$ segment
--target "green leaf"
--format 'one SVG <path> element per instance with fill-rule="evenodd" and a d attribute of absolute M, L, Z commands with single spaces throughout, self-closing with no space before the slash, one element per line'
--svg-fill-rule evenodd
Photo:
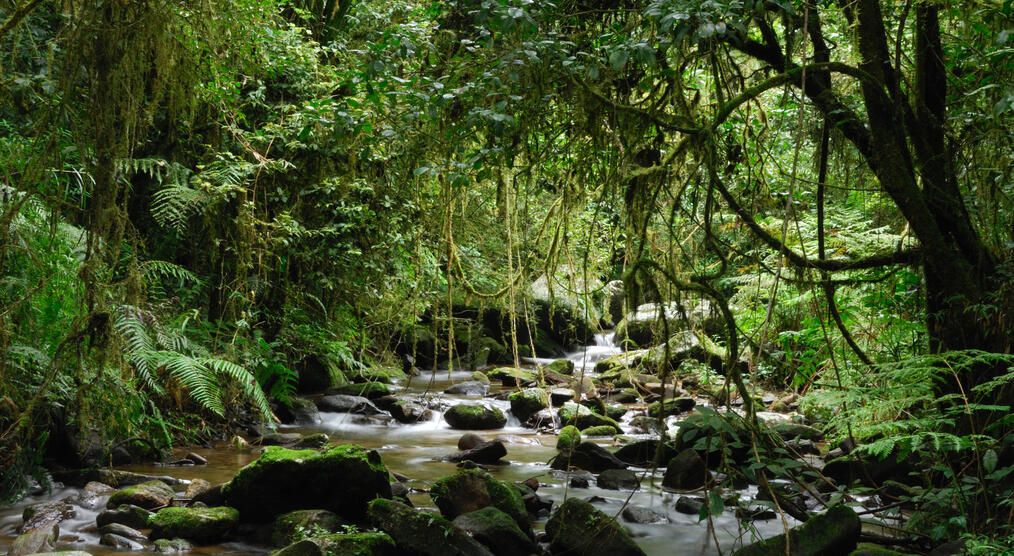
<path fill-rule="evenodd" d="M 998 461 L 998 455 L 994 450 L 990 449 L 983 455 L 982 460 L 984 469 L 988 473 L 992 473 L 995 469 L 997 465 Z"/>
<path fill-rule="evenodd" d="M 629 52 L 623 49 L 617 49 L 612 52 L 609 57 L 609 62 L 611 66 L 615 71 L 619 71 L 627 62 L 629 59 Z"/>

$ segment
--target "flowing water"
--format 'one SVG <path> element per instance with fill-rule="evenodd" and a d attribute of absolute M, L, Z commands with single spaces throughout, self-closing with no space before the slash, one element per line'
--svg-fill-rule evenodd
<path fill-rule="evenodd" d="M 719 554 L 715 546 L 716 538 L 724 553 L 745 542 L 779 533 L 784 529 L 781 520 L 755 521 L 747 531 L 729 509 L 709 522 L 699 522 L 697 516 L 675 512 L 674 501 L 680 496 L 660 489 L 662 472 L 633 468 L 642 478 L 642 487 L 635 492 L 600 489 L 591 481 L 589 488 L 569 488 L 569 474 L 550 469 L 547 463 L 555 454 L 556 435 L 525 428 L 511 415 L 505 429 L 479 432 L 486 439 L 501 438 L 508 448 L 505 464 L 487 466 L 492 474 L 501 480 L 520 481 L 536 476 L 541 484 L 537 494 L 558 503 L 569 497 L 597 497 L 596 508 L 617 517 L 626 504 L 649 508 L 664 516 L 668 523 L 650 524 L 623 523 L 631 530 L 636 541 L 649 555 L 678 554 Z M 379 451 L 388 469 L 408 477 L 412 502 L 418 507 L 436 510 L 425 490 L 433 480 L 454 473 L 456 466 L 438 459 L 454 452 L 462 431 L 450 429 L 436 410 L 431 421 L 408 425 L 390 421 L 365 421 L 358 415 L 321 412 L 322 422 L 316 426 L 282 427 L 282 432 L 328 433 L 332 444 L 355 443 Z M 203 478 L 214 484 L 229 480 L 238 469 L 257 458 L 256 452 L 239 452 L 226 445 L 178 450 L 177 457 L 192 450 L 208 459 L 208 466 L 166 467 L 151 465 L 126 466 L 121 469 L 155 475 L 170 475 L 183 479 Z M 445 408 L 455 404 L 480 400 L 498 407 L 509 415 L 509 403 L 487 397 L 447 395 L 441 392 L 452 384 L 468 380 L 471 372 L 444 370 L 423 373 L 404 382 L 400 393 Z M 82 550 L 96 555 L 132 553 L 114 550 L 99 544 L 94 521 L 98 511 L 76 507 L 77 517 L 61 523 L 59 550 Z M 13 507 L 0 509 L 0 554 L 6 553 L 21 521 L 21 512 L 27 504 L 75 496 L 79 489 L 61 488 L 52 493 L 30 498 Z M 620 352 L 612 343 L 612 335 L 598 334 L 594 344 L 566 356 L 576 364 L 574 374 L 592 375 L 596 361 Z M 240 542 L 194 548 L 193 554 L 263 554 L 272 549 Z M 633 403 L 620 425 L 630 433 L 629 419 L 645 407 Z M 751 499 L 756 493 L 755 486 L 740 492 L 741 497 Z M 605 447 L 616 447 L 620 442 L 610 439 L 599 442 Z M 547 364 L 551 359 L 533 359 L 531 363 Z M 503 390 L 494 384 L 490 395 Z M 545 515 L 534 527 L 543 528 Z"/>

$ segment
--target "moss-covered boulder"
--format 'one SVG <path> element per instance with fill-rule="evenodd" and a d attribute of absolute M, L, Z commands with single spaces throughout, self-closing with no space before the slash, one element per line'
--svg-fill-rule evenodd
<path fill-rule="evenodd" d="M 581 443 L 582 437 L 581 431 L 576 427 L 572 425 L 569 425 L 562 428 L 558 433 L 556 449 L 563 453 L 570 454 Z"/>
<path fill-rule="evenodd" d="M 647 349 L 626 351 L 597 361 L 594 368 L 595 372 L 604 375 L 622 370 L 632 370 L 636 368 L 648 351 Z"/>
<path fill-rule="evenodd" d="M 857 548 L 848 555 L 851 556 L 916 556 L 915 554 L 907 552 L 902 552 L 894 550 L 878 545 L 871 543 L 860 543 L 855 547 Z"/>
<path fill-rule="evenodd" d="M 390 404 L 387 409 L 396 420 L 401 423 L 409 424 L 427 421 L 431 420 L 433 416 L 433 411 L 421 404 L 408 400 L 397 400 Z"/>
<path fill-rule="evenodd" d="M 271 534 L 271 542 L 276 546 L 285 546 L 295 542 L 305 537 L 307 531 L 316 530 L 335 532 L 348 523 L 335 513 L 325 510 L 312 510 L 298 510 L 280 515 L 275 519 Z"/>
<path fill-rule="evenodd" d="M 711 474 L 704 460 L 692 449 L 685 449 L 678 454 L 669 461 L 662 482 L 663 487 L 674 490 L 693 490 L 703 487 L 711 478 Z"/>
<path fill-rule="evenodd" d="M 746 546 L 734 552 L 732 556 L 780 556 L 786 554 L 787 543 L 793 556 L 846 556 L 856 548 L 859 539 L 861 524 L 858 516 L 850 507 L 839 505 L 833 507 L 823 514 L 812 517 L 803 525 L 789 530 L 787 535 L 783 534 Z"/>
<path fill-rule="evenodd" d="M 482 430 L 503 428 L 506 424 L 507 418 L 500 409 L 479 404 L 460 404 L 452 407 L 445 412 L 444 419 L 453 429 L 468 430 Z"/>
<path fill-rule="evenodd" d="M 183 553 L 192 551 L 193 547 L 190 542 L 184 539 L 176 538 L 174 539 L 158 539 L 153 542 L 152 551 L 156 553 L 163 553 L 168 554 L 179 553 Z"/>
<path fill-rule="evenodd" d="M 616 429 L 612 426 L 608 425 L 600 425 L 598 426 L 594 426 L 587 428 L 582 431 L 583 435 L 589 437 L 614 437 L 617 433 Z"/>
<path fill-rule="evenodd" d="M 133 528 L 146 528 L 147 524 L 152 512 L 146 509 L 130 504 L 122 504 L 117 507 L 100 512 L 96 518 L 96 522 L 99 527 L 113 523 L 118 523 Z"/>
<path fill-rule="evenodd" d="M 660 413 L 663 417 L 681 414 L 691 410 L 696 406 L 696 402 L 693 398 L 687 397 L 681 397 L 679 398 L 671 398 L 660 402 L 658 401 L 651 403 L 648 408 L 648 416 L 655 418 L 659 417 Z"/>
<path fill-rule="evenodd" d="M 563 470 L 574 467 L 594 473 L 598 473 L 607 469 L 625 469 L 628 465 L 618 459 L 606 449 L 594 443 L 585 441 L 580 443 L 571 453 L 560 453 L 551 460 L 551 468 Z"/>
<path fill-rule="evenodd" d="M 642 467 L 648 467 L 655 463 L 657 455 L 657 464 L 659 467 L 664 466 L 679 453 L 668 444 L 661 444 L 661 453 L 657 454 L 659 449 L 659 440 L 647 439 L 629 443 L 619 448 L 614 454 L 620 460 L 633 466 Z"/>
<path fill-rule="evenodd" d="M 331 447 L 327 451 L 294 450 L 272 447 L 267 448 L 259 459 L 243 468 L 222 489 L 224 503 L 238 509 L 243 521 L 264 522 L 279 514 L 299 509 L 326 509 L 356 523 L 365 517 L 367 503 L 376 497 L 391 497 L 389 475 L 378 453 L 353 444 Z"/>
<path fill-rule="evenodd" d="M 568 359 L 557 359 L 544 366 L 544 370 L 564 375 L 569 375 L 573 374 L 575 367 L 575 363 Z"/>
<path fill-rule="evenodd" d="M 787 441 L 797 439 L 809 440 L 815 442 L 820 442 L 824 441 L 825 437 L 824 433 L 818 429 L 809 426 L 796 423 L 782 423 L 772 427 L 771 430 L 783 439 Z"/>
<path fill-rule="evenodd" d="M 569 402 L 558 410 L 558 416 L 562 424 L 567 425 L 572 425 L 583 431 L 591 427 L 606 426 L 613 428 L 617 434 L 622 433 L 622 429 L 616 421 L 606 416 L 594 412 L 586 406 Z"/>
<path fill-rule="evenodd" d="M 382 382 L 364 382 L 360 383 L 352 383 L 326 390 L 328 395 L 337 395 L 358 396 L 373 400 L 392 394 L 390 386 Z"/>
<path fill-rule="evenodd" d="M 596 479 L 596 483 L 600 488 L 612 490 L 637 490 L 640 486 L 640 478 L 633 472 L 626 469 L 608 469 L 601 472 Z"/>
<path fill-rule="evenodd" d="M 505 386 L 514 387 L 528 387 L 538 385 L 538 376 L 536 372 L 531 370 L 511 367 L 499 367 L 492 370 L 487 373 L 488 378 L 492 381 L 498 381 Z"/>
<path fill-rule="evenodd" d="M 26 531 L 18 535 L 13 541 L 7 554 L 10 556 L 23 556 L 45 551 L 50 550 L 56 542 L 59 535 L 59 525 L 55 523 Z"/>
<path fill-rule="evenodd" d="M 644 551 L 636 545 L 630 535 L 616 520 L 595 508 L 589 503 L 581 499 L 571 497 L 559 506 L 546 524 L 546 535 L 550 542 L 550 550 L 555 554 L 566 554 L 570 556 L 598 556 L 607 554 L 611 556 L 645 556 Z"/>
<path fill-rule="evenodd" d="M 497 556 L 529 556 L 540 552 L 538 545 L 518 527 L 517 523 L 509 516 L 495 507 L 487 507 L 457 516 L 452 523 L 489 548 Z"/>
<path fill-rule="evenodd" d="M 426 512 L 418 511 L 400 502 L 384 499 L 376 499 L 369 504 L 368 515 L 373 526 L 390 536 L 399 548 L 407 553 L 425 556 L 491 556 L 492 552 L 442 516 Z"/>
<path fill-rule="evenodd" d="M 539 388 L 529 388 L 511 393 L 508 397 L 511 405 L 511 412 L 519 421 L 524 422 L 539 411 L 549 407 L 549 398 L 546 390 Z"/>
<path fill-rule="evenodd" d="M 397 380 L 407 379 L 407 375 L 400 369 L 392 366 L 374 366 L 346 372 L 346 376 L 352 383 L 379 383 L 390 384 Z"/>
<path fill-rule="evenodd" d="M 164 508 L 149 518 L 148 526 L 152 529 L 150 539 L 170 538 L 182 538 L 198 544 L 214 544 L 222 541 L 229 537 L 239 523 L 239 512 L 234 508 L 222 506 L 213 508 L 173 507 Z"/>
<path fill-rule="evenodd" d="M 462 514 L 492 506 L 509 515 L 525 531 L 531 531 L 526 511 L 520 490 L 512 484 L 497 480 L 481 469 L 464 469 L 450 476 L 437 480 L 430 489 L 430 496 L 443 515 L 449 519 L 453 519 Z"/>
<path fill-rule="evenodd" d="M 271 556 L 400 556 L 404 552 L 398 551 L 392 538 L 386 534 L 374 532 L 345 533 L 315 534 L 307 538 L 291 544 L 280 550 L 273 552 Z"/>
<path fill-rule="evenodd" d="M 166 506 L 170 503 L 174 495 L 173 489 L 161 481 L 153 480 L 118 490 L 111 495 L 107 503 L 107 508 L 114 508 L 123 504 L 128 504 L 149 510 L 155 508 Z"/>

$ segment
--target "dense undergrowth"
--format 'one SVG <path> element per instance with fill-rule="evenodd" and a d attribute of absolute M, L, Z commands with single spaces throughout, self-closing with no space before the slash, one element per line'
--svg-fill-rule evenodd
<path fill-rule="evenodd" d="M 1010 3 L 980 8 L 885 2 L 882 15 L 802 2 L 639 2 L 611 4 L 504 2 L 319 2 L 312 0 L 205 0 L 190 3 L 0 2 L 0 259 L 0 467 L 4 468 L 0 500 L 17 499 L 34 479 L 45 483 L 44 464 L 109 464 L 117 441 L 142 436 L 160 448 L 205 438 L 250 419 L 272 421 L 271 408 L 316 382 L 337 383 L 365 368 L 402 364 L 394 354 L 413 355 L 418 366 L 469 364 L 473 314 L 499 314 L 492 351 L 508 362 L 540 348 L 528 320 L 553 317 L 544 307 L 559 305 L 600 326 L 606 282 L 624 279 L 629 307 L 693 295 L 731 311 L 712 336 L 750 361 L 743 383 L 799 392 L 808 417 L 873 459 L 913 462 L 926 480 L 884 505 L 906 513 L 911 531 L 938 540 L 970 535 L 983 547 L 1008 543 L 1012 528 L 1011 343 L 1014 318 L 1012 132 L 1014 53 Z M 894 75 L 861 63 L 872 55 L 863 33 L 878 24 L 889 32 Z M 908 135 L 897 140 L 876 134 L 888 114 Z M 786 475 L 780 453 L 758 453 L 758 465 Z"/>

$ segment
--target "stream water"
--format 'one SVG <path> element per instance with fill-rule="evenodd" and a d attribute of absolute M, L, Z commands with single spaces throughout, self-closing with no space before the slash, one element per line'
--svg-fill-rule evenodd
<path fill-rule="evenodd" d="M 699 522 L 697 516 L 675 512 L 674 504 L 679 495 L 660 489 L 662 472 L 633 468 L 642 478 L 641 488 L 635 492 L 600 489 L 591 480 L 589 488 L 571 488 L 568 473 L 550 469 L 547 463 L 555 454 L 556 435 L 524 428 L 512 415 L 504 429 L 478 433 L 486 439 L 501 438 L 509 450 L 504 464 L 487 466 L 492 474 L 501 480 L 519 481 L 538 476 L 540 497 L 560 503 L 567 497 L 598 497 L 596 508 L 618 517 L 625 504 L 649 508 L 664 516 L 668 523 L 648 524 L 622 523 L 632 531 L 635 540 L 649 555 L 676 554 L 718 554 L 716 539 L 726 555 L 735 546 L 784 531 L 781 520 L 755 521 L 746 530 L 730 509 L 710 522 Z M 417 507 L 435 509 L 426 491 L 431 481 L 455 472 L 455 465 L 438 459 L 454 452 L 462 431 L 451 429 L 437 411 L 431 421 L 408 425 L 393 421 L 365 422 L 357 415 L 324 412 L 319 426 L 283 427 L 281 432 L 328 433 L 332 444 L 356 443 L 379 451 L 388 469 L 409 477 L 410 497 Z M 257 458 L 257 452 L 240 452 L 225 444 L 208 448 L 180 448 L 178 457 L 192 450 L 208 459 L 208 466 L 167 467 L 151 465 L 126 466 L 121 469 L 154 475 L 170 475 L 183 479 L 203 478 L 214 484 L 229 480 L 238 469 Z M 429 399 L 446 406 L 483 399 L 509 413 L 509 402 L 482 397 L 442 394 L 449 385 L 467 380 L 471 372 L 444 370 L 423 373 L 401 383 L 399 395 Z M 104 500 L 97 511 L 78 507 L 76 517 L 61 523 L 58 550 L 82 550 L 96 555 L 133 553 L 100 545 L 94 518 L 104 505 Z M 5 554 L 13 541 L 25 505 L 77 495 L 78 489 L 62 487 L 49 494 L 29 498 L 15 506 L 0 509 L 0 554 Z M 594 344 L 566 356 L 576 364 L 574 374 L 592 375 L 596 361 L 619 352 L 609 335 L 599 334 Z M 263 554 L 273 549 L 239 542 L 193 548 L 193 554 Z M 621 425 L 629 437 L 638 438 L 630 426 L 630 419 L 645 410 L 645 405 L 630 404 Z M 740 492 L 742 498 L 750 499 L 757 493 L 754 486 Z M 603 439 L 601 445 L 612 448 L 619 445 L 619 440 Z M 495 394 L 502 389 L 494 384 L 489 394 Z M 544 518 L 535 528 L 544 526 Z M 540 364 L 552 361 L 538 359 Z"/>

